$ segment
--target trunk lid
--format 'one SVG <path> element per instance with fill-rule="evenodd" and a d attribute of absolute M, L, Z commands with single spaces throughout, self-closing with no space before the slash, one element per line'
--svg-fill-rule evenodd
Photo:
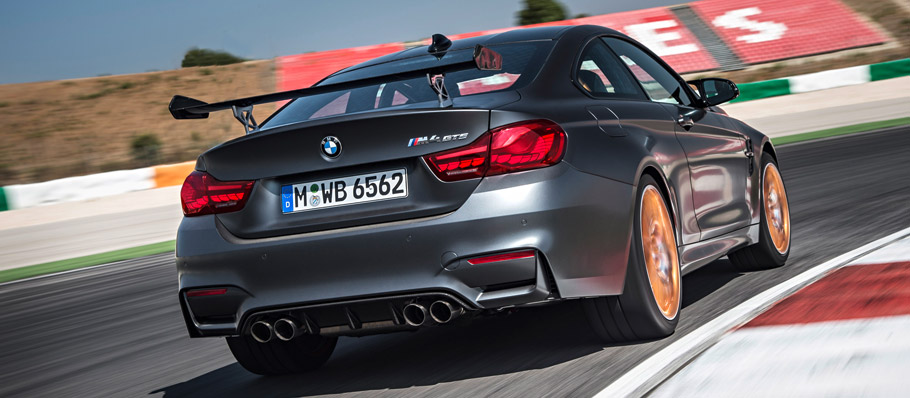
<path fill-rule="evenodd" d="M 229 141 L 201 155 L 200 162 L 209 174 L 222 181 L 255 180 L 254 188 L 243 210 L 217 215 L 218 220 L 232 233 L 243 238 L 258 238 L 341 228 L 444 214 L 460 207 L 478 185 L 480 178 L 456 182 L 442 182 L 430 171 L 421 156 L 463 146 L 472 142 L 489 129 L 490 110 L 441 108 L 366 112 L 277 127 Z M 407 196 L 397 198 L 296 212 L 282 212 L 282 186 L 339 179 L 404 169 L 406 173 Z M 329 136 L 336 137 L 340 145 L 340 153 L 335 159 L 323 154 L 323 139 Z M 430 143 L 414 145 L 413 139 L 427 137 Z M 453 137 L 445 142 L 441 139 L 447 136 Z M 441 138 L 437 143 L 432 136 Z"/>

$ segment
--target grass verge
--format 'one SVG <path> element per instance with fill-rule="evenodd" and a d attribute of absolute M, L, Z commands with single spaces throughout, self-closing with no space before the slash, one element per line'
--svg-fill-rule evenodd
<path fill-rule="evenodd" d="M 823 138 L 868 131 L 904 125 L 910 125 L 910 117 L 896 119 L 872 122 L 858 124 L 798 134 L 773 138 L 771 140 L 774 145 L 781 145 Z"/>
<path fill-rule="evenodd" d="M 0 283 L 47 274 L 87 267 L 136 258 L 156 254 L 169 252 L 175 250 L 175 241 L 171 241 L 163 242 L 80 257 L 34 265 L 8 270 L 0 271 Z"/>

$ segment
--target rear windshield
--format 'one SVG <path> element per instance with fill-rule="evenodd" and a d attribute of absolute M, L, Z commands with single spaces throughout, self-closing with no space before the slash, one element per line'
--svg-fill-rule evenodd
<path fill-rule="evenodd" d="M 262 127 L 267 128 L 307 120 L 395 107 L 405 108 L 438 106 L 438 97 L 430 87 L 425 77 L 421 77 L 315 95 L 296 99 L 273 115 Z M 525 85 L 536 75 L 552 45 L 552 41 L 532 41 L 488 46 L 502 55 L 504 67 L 498 71 L 484 71 L 473 69 L 447 73 L 445 79 L 447 91 L 457 105 L 457 98 L 472 95 L 509 89 L 517 89 Z M 327 79 L 320 84 L 338 83 L 404 71 L 418 70 L 432 67 L 440 62 L 433 55 L 425 55 L 366 67 L 337 75 Z M 447 62 L 458 62 L 471 59 L 474 48 L 450 51 L 443 60 Z"/>

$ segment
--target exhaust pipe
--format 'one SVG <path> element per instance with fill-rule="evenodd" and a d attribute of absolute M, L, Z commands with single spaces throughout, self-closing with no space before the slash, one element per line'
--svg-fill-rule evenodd
<path fill-rule="evenodd" d="M 265 321 L 260 320 L 254 323 L 253 324 L 250 329 L 250 332 L 254 340 L 261 343 L 266 343 L 270 341 L 274 335 L 274 330 L 271 324 Z"/>
<path fill-rule="evenodd" d="M 444 324 L 449 322 L 461 315 L 466 311 L 460 306 L 456 306 L 444 300 L 434 301 L 430 306 L 429 313 L 433 320 L 441 324 Z"/>
<path fill-rule="evenodd" d="M 406 323 L 411 326 L 416 327 L 423 325 L 427 319 L 427 309 L 423 306 L 416 303 L 412 303 L 405 306 L 403 310 L 403 315 Z"/>
<path fill-rule="evenodd" d="M 275 336 L 280 340 L 285 341 L 289 341 L 302 334 L 307 332 L 306 328 L 294 320 L 287 318 L 282 318 L 275 322 L 274 329 Z"/>

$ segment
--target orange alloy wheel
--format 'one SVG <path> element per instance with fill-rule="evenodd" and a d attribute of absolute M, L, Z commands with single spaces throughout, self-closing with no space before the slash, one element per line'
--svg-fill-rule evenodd
<path fill-rule="evenodd" d="M 667 208 L 658 190 L 650 184 L 644 190 L 641 201 L 641 240 L 645 264 L 651 289 L 658 307 L 665 318 L 669 320 L 675 318 L 678 312 L 681 298 L 680 275 L 677 247 L 673 228 Z"/>
<path fill-rule="evenodd" d="M 776 167 L 773 163 L 768 163 L 764 168 L 763 189 L 764 211 L 769 234 L 770 234 L 773 245 L 780 254 L 784 254 L 788 252 L 790 241 L 790 223 L 788 202 L 782 179 Z"/>

